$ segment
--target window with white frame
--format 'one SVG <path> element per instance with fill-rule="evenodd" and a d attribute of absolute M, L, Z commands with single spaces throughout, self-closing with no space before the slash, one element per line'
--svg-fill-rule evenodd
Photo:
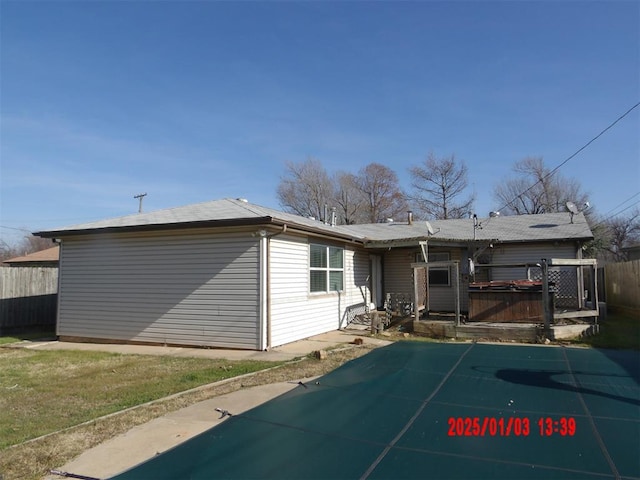
<path fill-rule="evenodd" d="M 310 272 L 310 292 L 314 293 L 338 291 L 342 291 L 344 287 L 344 248 L 315 244 L 310 244 L 309 268 Z"/>

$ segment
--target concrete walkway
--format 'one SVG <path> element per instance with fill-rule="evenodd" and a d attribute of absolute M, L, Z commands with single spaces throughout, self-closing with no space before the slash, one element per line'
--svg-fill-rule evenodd
<path fill-rule="evenodd" d="M 171 356 L 179 357 L 220 358 L 231 360 L 248 360 L 285 361 L 305 356 L 317 350 L 333 348 L 342 344 L 351 343 L 357 337 L 362 338 L 365 343 L 378 346 L 388 344 L 386 341 L 369 337 L 368 332 L 336 330 L 284 345 L 268 351 L 238 350 L 227 349 L 137 345 L 90 343 L 80 343 L 53 341 L 25 341 L 11 346 L 31 349 L 54 350 L 71 350 L 100 351 L 114 353 Z"/>
<path fill-rule="evenodd" d="M 111 477 L 143 462 L 178 445 L 183 442 L 226 420 L 216 409 L 228 410 L 234 414 L 240 414 L 288 391 L 297 387 L 297 382 L 282 382 L 274 384 L 251 387 L 210 399 L 173 412 L 136 427 L 101 444 L 83 453 L 57 470 L 102 479 Z M 63 478 L 57 475 L 46 476 L 46 480 L 51 480 Z"/>
<path fill-rule="evenodd" d="M 297 387 L 297 381 L 251 387 L 216 397 L 168 414 L 136 427 L 85 452 L 75 459 L 56 469 L 65 472 L 103 479 L 116 475 L 176 446 L 185 441 L 226 420 L 215 408 L 227 410 L 235 414 L 242 413 Z M 358 331 L 334 331 L 308 338 L 265 352 L 213 349 L 120 345 L 86 344 L 59 342 L 30 342 L 22 347 L 34 349 L 74 349 L 150 355 L 168 355 L 185 357 L 224 358 L 232 360 L 254 359 L 284 361 L 302 357 L 316 350 L 332 348 L 351 343 L 357 337 L 362 338 L 365 344 L 378 347 L 387 345 L 391 342 L 360 335 Z M 64 477 L 49 474 L 47 480 L 59 479 Z"/>

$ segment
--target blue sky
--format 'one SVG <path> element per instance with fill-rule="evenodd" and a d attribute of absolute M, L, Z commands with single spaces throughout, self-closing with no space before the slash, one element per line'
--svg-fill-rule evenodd
<path fill-rule="evenodd" d="M 420 163 L 431 150 L 438 156 L 454 154 L 466 162 L 479 216 L 499 207 L 492 199 L 493 186 L 507 175 L 514 162 L 528 156 L 542 156 L 550 167 L 556 166 L 640 100 L 640 1 L 491 2 L 270 2 L 72 1 L 1 1 L 1 188 L 0 233 L 6 241 L 22 234 L 16 228 L 36 230 L 129 214 L 138 211 L 134 194 L 146 192 L 145 211 L 228 197 L 244 197 L 261 205 L 278 208 L 276 189 L 286 161 L 302 161 L 310 156 L 320 159 L 329 170 L 355 171 L 374 161 L 394 169 L 405 187 L 409 186 L 408 168 Z M 598 212 L 605 213 L 640 191 L 640 107 L 559 171 L 580 181 Z"/>

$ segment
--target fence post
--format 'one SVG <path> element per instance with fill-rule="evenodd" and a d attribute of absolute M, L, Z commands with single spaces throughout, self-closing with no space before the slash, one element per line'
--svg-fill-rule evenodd
<path fill-rule="evenodd" d="M 460 272 L 459 263 L 456 261 L 454 265 L 455 267 L 455 316 L 456 326 L 459 327 L 460 325 Z"/>
<path fill-rule="evenodd" d="M 414 311 L 414 316 L 416 323 L 420 319 L 419 314 L 419 308 L 418 301 L 419 297 L 418 278 L 418 268 L 414 266 L 413 270 L 414 290 L 414 297 L 413 301 Z"/>
<path fill-rule="evenodd" d="M 544 331 L 547 338 L 549 337 L 550 330 L 550 326 L 552 318 L 553 312 L 551 311 L 549 299 L 550 297 L 548 271 L 548 265 L 546 259 L 541 259 L 542 281 L 542 297 L 544 317 Z"/>

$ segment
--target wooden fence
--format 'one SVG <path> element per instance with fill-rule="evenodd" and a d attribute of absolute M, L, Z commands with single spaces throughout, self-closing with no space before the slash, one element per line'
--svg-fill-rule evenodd
<path fill-rule="evenodd" d="M 640 316 L 640 260 L 634 260 L 632 261 L 608 264 L 604 266 L 605 273 L 606 297 L 607 309 L 623 311 L 630 314 Z"/>
<path fill-rule="evenodd" d="M 58 281 L 58 268 L 52 267 L 0 267 L 0 334 L 5 334 L 37 329 L 54 329 L 56 322 L 57 295 Z"/>

